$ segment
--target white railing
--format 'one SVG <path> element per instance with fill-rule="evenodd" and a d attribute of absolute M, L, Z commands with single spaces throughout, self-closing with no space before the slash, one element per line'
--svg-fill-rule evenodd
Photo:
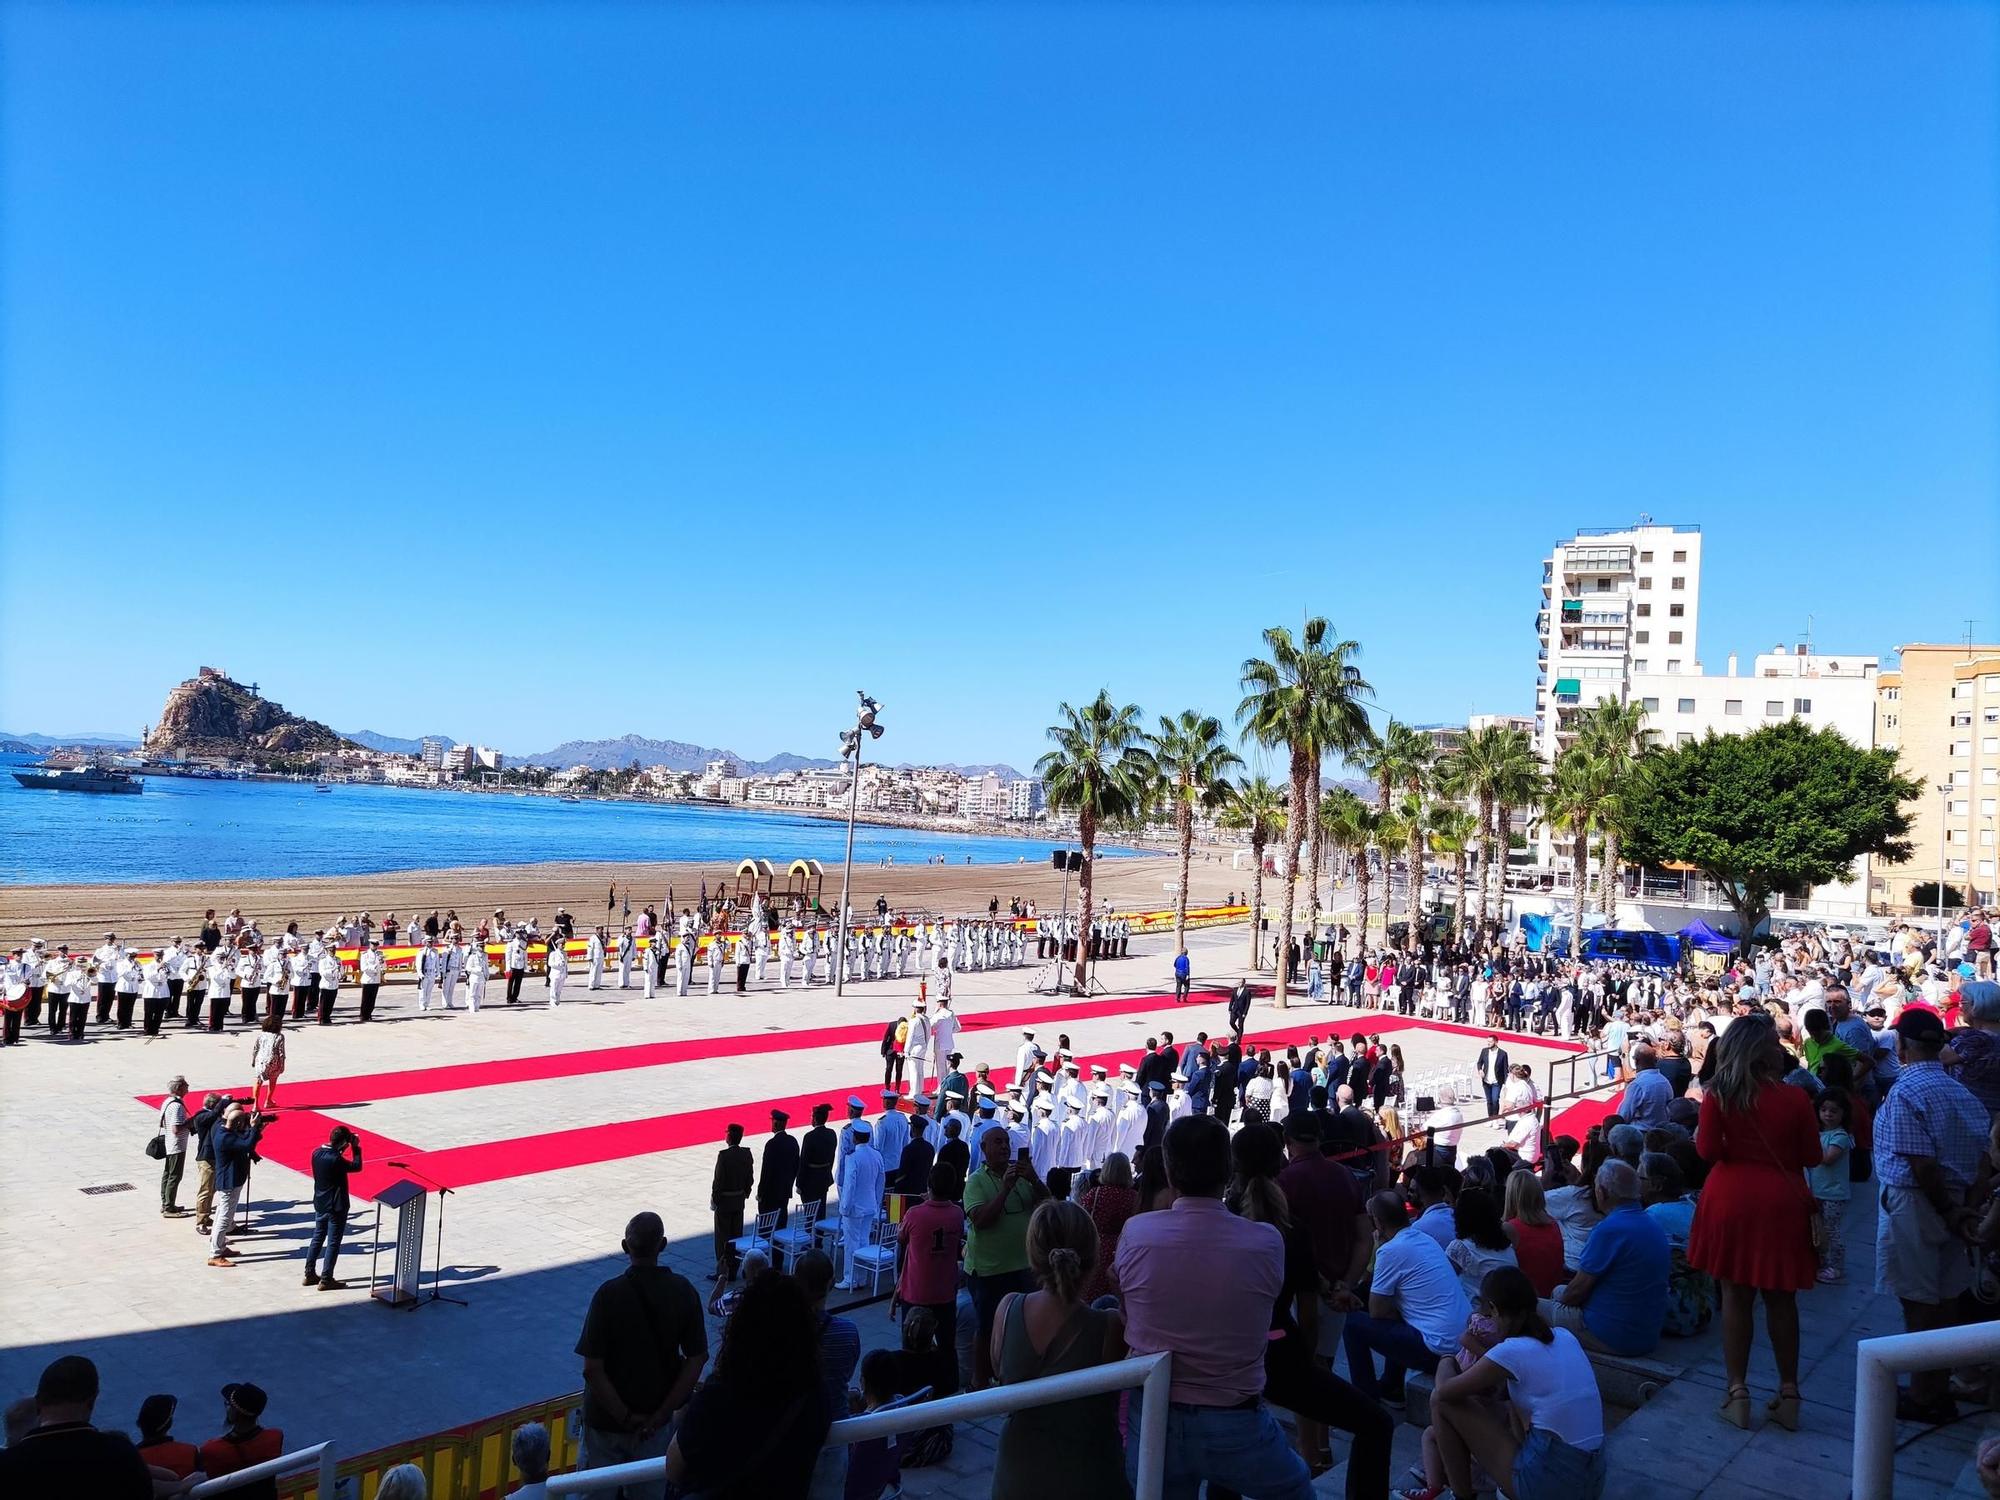
<path fill-rule="evenodd" d="M 2000 1324 L 1991 1322 L 1860 1340 L 1856 1349 L 1857 1370 L 1853 1442 L 1853 1500 L 1889 1500 L 1894 1491 L 1895 1417 L 1899 1373 L 1989 1363 L 2000 1358 Z"/>
<path fill-rule="evenodd" d="M 829 1446 L 923 1430 L 953 1422 L 982 1420 L 1026 1409 L 1133 1388 L 1140 1388 L 1140 1452 L 1134 1500 L 1159 1500 L 1163 1490 L 1171 1354 L 1162 1352 L 1025 1382 L 851 1417 L 832 1424 L 825 1443 Z M 665 1477 L 664 1457 L 552 1476 L 546 1484 L 551 1497 L 591 1494 L 617 1488 L 625 1484 L 656 1482 Z"/>
<path fill-rule="evenodd" d="M 257 1481 L 273 1479 L 311 1465 L 317 1468 L 317 1500 L 335 1500 L 337 1459 L 330 1441 L 314 1446 L 294 1451 L 240 1470 L 202 1482 L 188 1492 L 195 1500 L 231 1492 Z"/>

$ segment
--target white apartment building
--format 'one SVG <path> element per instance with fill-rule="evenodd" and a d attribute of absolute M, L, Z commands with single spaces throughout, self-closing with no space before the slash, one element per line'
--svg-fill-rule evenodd
<path fill-rule="evenodd" d="M 422 765 L 427 769 L 438 770 L 443 768 L 446 756 L 452 745 L 444 737 L 423 737 L 420 743 L 420 757 Z"/>
<path fill-rule="evenodd" d="M 1756 657 L 1749 676 L 1738 675 L 1738 658 L 1732 653 L 1723 675 L 1632 673 L 1629 683 L 1631 698 L 1641 703 L 1646 713 L 1645 725 L 1665 747 L 1691 743 L 1711 731 L 1720 734 L 1744 733 L 1797 716 L 1814 728 L 1832 727 L 1862 749 L 1873 745 L 1879 659 L 1873 656 L 1820 654 L 1778 646 Z"/>
<path fill-rule="evenodd" d="M 1006 816 L 1009 804 L 1009 795 L 998 773 L 988 772 L 981 776 L 965 778 L 960 789 L 958 809 L 961 816 L 972 818 L 1001 818 Z"/>
<path fill-rule="evenodd" d="M 1590 528 L 1557 545 L 1543 563 L 1540 610 L 1535 619 L 1539 641 L 1534 740 L 1539 755 L 1550 761 L 1566 742 L 1578 711 L 1601 697 L 1629 698 L 1629 679 L 1635 673 L 1671 675 L 1699 671 L 1698 636 L 1702 536 L 1698 526 L 1656 525 L 1645 518 L 1634 528 Z"/>
<path fill-rule="evenodd" d="M 1008 818 L 1016 820 L 1029 820 L 1046 809 L 1045 789 L 1040 779 L 1024 778 L 1008 783 L 1006 789 Z"/>

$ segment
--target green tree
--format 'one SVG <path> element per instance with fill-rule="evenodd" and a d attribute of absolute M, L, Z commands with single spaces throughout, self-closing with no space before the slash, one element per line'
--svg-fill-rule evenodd
<path fill-rule="evenodd" d="M 1620 850 L 1624 829 L 1624 807 L 1641 757 L 1656 743 L 1656 733 L 1645 727 L 1644 703 L 1601 698 L 1581 716 L 1576 743 L 1586 748 L 1604 762 L 1606 777 L 1598 821 L 1601 843 L 1601 886 L 1608 920 L 1615 922 L 1617 892 L 1622 888 Z"/>
<path fill-rule="evenodd" d="M 1547 784 L 1542 813 L 1554 830 L 1568 840 L 1572 859 L 1572 877 L 1575 911 L 1570 934 L 1570 957 L 1574 961 L 1580 954 L 1587 899 L 1588 847 L 1604 797 L 1610 769 L 1604 760 L 1579 744 L 1572 744 L 1559 755 Z"/>
<path fill-rule="evenodd" d="M 1084 865 L 1079 879 L 1081 932 L 1088 935 L 1093 913 L 1094 844 L 1101 823 L 1131 816 L 1145 804 L 1149 770 L 1143 758 L 1135 753 L 1141 740 L 1137 705 L 1115 705 L 1104 690 L 1080 710 L 1062 702 L 1057 710 L 1061 720 L 1047 731 L 1055 747 L 1037 760 L 1036 775 L 1043 781 L 1047 803 L 1054 810 L 1076 813 Z M 1088 941 L 1079 941 L 1074 981 L 1080 993 L 1087 983 Z"/>
<path fill-rule="evenodd" d="M 1366 742 L 1369 732 L 1363 700 L 1372 690 L 1353 663 L 1361 648 L 1354 640 L 1329 640 L 1330 628 L 1324 618 L 1307 619 L 1297 640 L 1284 626 L 1267 628 L 1263 637 L 1268 656 L 1246 659 L 1240 672 L 1244 695 L 1236 714 L 1248 737 L 1269 748 L 1285 747 L 1289 755 L 1286 899 L 1281 925 L 1280 955 L 1290 951 L 1301 848 L 1310 830 L 1317 865 L 1319 831 L 1316 816 L 1320 766 L 1327 752 L 1347 753 Z M 1280 1008 L 1287 1006 L 1289 973 L 1281 962 L 1274 992 Z M 1316 878 L 1311 903 L 1316 922 L 1318 907 Z"/>
<path fill-rule="evenodd" d="M 1453 925 L 1463 925 L 1468 874 L 1468 853 L 1477 834 L 1476 814 L 1454 804 L 1435 805 L 1429 820 L 1428 844 L 1433 853 L 1453 859 L 1455 882 Z"/>
<path fill-rule="evenodd" d="M 1700 869 L 1722 888 L 1737 917 L 1745 950 L 1775 895 L 1803 896 L 1814 886 L 1844 879 L 1858 857 L 1875 854 L 1893 862 L 1909 858 L 1907 804 L 1919 796 L 1922 784 L 1899 773 L 1895 750 L 1860 750 L 1832 729 L 1816 730 L 1794 718 L 1741 736 L 1706 735 L 1702 740 L 1645 755 L 1623 809 L 1630 859 L 1644 865 L 1684 864 Z"/>
<path fill-rule="evenodd" d="M 1263 899 L 1263 868 L 1267 847 L 1284 829 L 1287 817 L 1283 792 L 1261 775 L 1244 781 L 1233 788 L 1221 818 L 1223 826 L 1246 833 L 1250 844 L 1254 865 L 1251 907 L 1251 969 L 1258 970 Z"/>
<path fill-rule="evenodd" d="M 1171 806 L 1180 862 L 1174 929 L 1177 954 L 1185 951 L 1185 930 L 1194 825 L 1197 815 L 1221 809 L 1233 788 L 1228 774 L 1242 766 L 1240 758 L 1224 743 L 1222 727 L 1218 719 L 1185 709 L 1176 718 L 1161 717 L 1158 732 L 1146 735 L 1133 755 Z"/>
<path fill-rule="evenodd" d="M 1488 887 L 1495 884 L 1496 900 L 1503 898 L 1513 810 L 1536 806 L 1542 781 L 1541 768 L 1526 732 L 1492 724 L 1468 736 L 1452 757 L 1445 785 L 1449 794 L 1471 798 L 1478 806 L 1481 861 L 1473 931 L 1483 934 L 1488 916 Z"/>

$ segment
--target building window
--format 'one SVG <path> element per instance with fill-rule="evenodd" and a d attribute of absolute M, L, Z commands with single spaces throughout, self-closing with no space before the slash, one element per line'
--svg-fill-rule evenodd
<path fill-rule="evenodd" d="M 1669 632 L 1668 640 L 1670 644 L 1679 644 L 1683 643 L 1683 632 L 1678 630 L 1673 630 Z"/>
<path fill-rule="evenodd" d="M 1965 830 L 1954 829 L 1947 832 L 1947 843 L 1956 846 L 1967 844 L 1967 835 Z"/>
<path fill-rule="evenodd" d="M 1672 559 L 1674 563 L 1686 563 L 1689 554 L 1684 550 L 1675 550 Z"/>
<path fill-rule="evenodd" d="M 1897 715 L 1893 714 L 1885 714 L 1883 718 L 1883 727 L 1886 729 L 1894 729 L 1898 727 L 1899 720 Z"/>
<path fill-rule="evenodd" d="M 1951 800 L 1948 804 L 1948 815 L 1953 816 L 1965 816 L 1968 804 L 1963 800 Z"/>
<path fill-rule="evenodd" d="M 1635 659 L 1632 665 L 1632 669 L 1635 674 L 1645 674 L 1648 670 L 1648 662 L 1644 659 Z"/>
<path fill-rule="evenodd" d="M 1675 576 L 1671 578 L 1670 589 L 1677 591 L 1684 589 L 1685 585 L 1685 579 L 1681 576 Z"/>
<path fill-rule="evenodd" d="M 1793 714 L 1808 715 L 1812 712 L 1812 700 L 1808 698 L 1793 699 Z"/>
<path fill-rule="evenodd" d="M 1695 713 L 1695 700 L 1691 698 L 1679 698 L 1677 702 L 1677 712 L 1684 715 Z"/>
<path fill-rule="evenodd" d="M 1962 874 L 1966 873 L 1967 861 L 1961 858 L 1949 860 L 1949 873 Z"/>
<path fill-rule="evenodd" d="M 1650 591 L 1652 585 L 1652 581 L 1650 577 L 1641 577 L 1638 581 L 1638 586 L 1641 591 Z"/>
<path fill-rule="evenodd" d="M 1654 555 L 1652 551 L 1648 550 L 1642 550 L 1639 555 L 1639 561 L 1642 563 L 1651 563 L 1654 559 Z"/>
<path fill-rule="evenodd" d="M 1991 860 L 1980 860 L 1979 865 L 1979 874 L 1984 877 L 1989 877 L 1993 875 L 1995 870 L 1995 862 Z"/>
<path fill-rule="evenodd" d="M 1765 717 L 1779 717 L 1783 715 L 1783 704 L 1781 700 L 1767 700 L 1765 706 Z"/>
<path fill-rule="evenodd" d="M 1677 747 L 1691 745 L 1694 741 L 1694 737 L 1692 733 L 1686 732 L 1678 732 L 1676 735 L 1676 743 Z"/>
<path fill-rule="evenodd" d="M 1982 769 L 1981 776 L 1981 784 L 1992 785 L 2000 782 L 2000 768 L 1989 766 Z"/>
<path fill-rule="evenodd" d="M 1988 724 L 2000 724 L 2000 708 L 1986 708 L 1982 714 L 1982 722 Z"/>
<path fill-rule="evenodd" d="M 1955 714 L 1951 716 L 1951 728 L 1965 728 L 1970 727 L 1972 721 L 1970 712 Z"/>
<path fill-rule="evenodd" d="M 1884 689 L 1884 695 L 1888 701 L 1898 701 L 1900 696 L 1900 692 L 1899 688 L 1893 687 Z"/>
<path fill-rule="evenodd" d="M 1992 828 L 1980 829 L 1979 842 L 1982 847 L 1991 847 L 1995 841 L 1995 832 Z"/>
<path fill-rule="evenodd" d="M 1650 639 L 1650 631 L 1640 630 L 1635 632 L 1635 641 L 1639 644 L 1648 644 Z"/>
<path fill-rule="evenodd" d="M 1683 617 L 1685 609 L 1684 603 L 1672 603 L 1670 606 L 1670 616 L 1676 618 Z"/>
<path fill-rule="evenodd" d="M 1741 716 L 1743 707 L 1742 700 L 1726 700 L 1724 706 L 1724 712 L 1726 716 Z"/>
<path fill-rule="evenodd" d="M 1642 702 L 1642 709 L 1648 714 L 1658 714 L 1660 701 L 1657 697 L 1643 697 Z"/>
<path fill-rule="evenodd" d="M 1957 698 L 1969 698 L 1973 696 L 1974 685 L 1970 680 L 1954 684 L 1952 697 Z"/>
<path fill-rule="evenodd" d="M 1650 603 L 1643 602 L 1636 605 L 1636 612 L 1639 617 L 1650 617 L 1651 609 Z"/>
<path fill-rule="evenodd" d="M 1670 674 L 1677 673 L 1681 670 L 1681 663 L 1680 659 L 1667 659 L 1665 671 Z"/>
<path fill-rule="evenodd" d="M 1971 743 L 1968 739 L 1953 741 L 1951 753 L 1954 757 L 1970 755 Z"/>
<path fill-rule="evenodd" d="M 1981 798 L 1980 811 L 1983 816 L 1993 817 L 1996 812 L 1996 798 Z"/>

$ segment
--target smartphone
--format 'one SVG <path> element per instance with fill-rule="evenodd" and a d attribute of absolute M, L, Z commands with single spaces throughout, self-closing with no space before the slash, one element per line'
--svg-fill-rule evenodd
<path fill-rule="evenodd" d="M 1017 1162 L 1024 1166 L 1030 1164 L 1030 1149 L 1027 1147 L 1020 1147 L 1017 1152 Z"/>

